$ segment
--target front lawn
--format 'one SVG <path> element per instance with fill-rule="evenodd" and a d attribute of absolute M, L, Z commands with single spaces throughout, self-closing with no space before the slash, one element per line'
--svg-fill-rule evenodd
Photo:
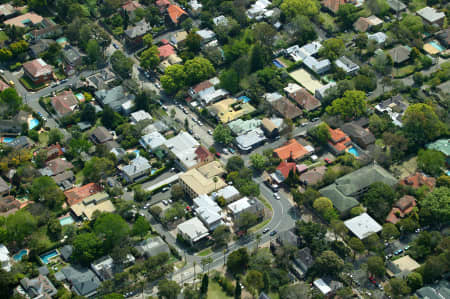
<path fill-rule="evenodd" d="M 226 295 L 222 290 L 222 289 L 218 283 L 211 279 L 210 279 L 209 283 L 208 288 L 207 298 L 222 299 L 232 299 L 232 297 Z"/>
<path fill-rule="evenodd" d="M 415 71 L 415 65 L 409 65 L 396 69 L 395 68 L 393 72 L 394 74 L 394 78 L 403 78 L 408 76 L 414 73 Z"/>
<path fill-rule="evenodd" d="M 19 81 L 21 82 L 26 89 L 32 91 L 36 91 L 46 87 L 47 85 L 46 83 L 36 84 L 31 81 L 28 77 L 24 76 L 22 77 L 21 77 Z"/>
<path fill-rule="evenodd" d="M 203 256 L 202 257 L 210 255 L 212 253 L 212 249 L 209 247 L 203 250 L 196 254 L 199 256 Z"/>
<path fill-rule="evenodd" d="M 4 42 L 9 40 L 9 38 L 5 32 L 4 31 L 0 31 L 0 42 Z"/>

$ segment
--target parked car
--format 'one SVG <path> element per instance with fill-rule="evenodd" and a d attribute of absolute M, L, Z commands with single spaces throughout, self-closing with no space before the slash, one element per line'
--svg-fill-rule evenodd
<path fill-rule="evenodd" d="M 119 49 L 119 46 L 117 44 L 113 43 L 113 47 L 116 49 Z"/>
<path fill-rule="evenodd" d="M 206 132 L 210 135 L 213 135 L 213 131 L 210 129 Z"/>
<path fill-rule="evenodd" d="M 221 156 L 220 152 L 217 152 L 215 153 L 216 157 L 220 158 Z"/>
<path fill-rule="evenodd" d="M 158 89 L 161 89 L 161 86 L 159 82 L 156 82 L 155 85 Z"/>
<path fill-rule="evenodd" d="M 196 140 L 200 140 L 200 136 L 196 134 L 195 133 L 194 137 Z"/>
<path fill-rule="evenodd" d="M 162 192 L 165 192 L 169 190 L 171 188 L 167 187 L 163 187 L 165 188 L 162 188 Z"/>
<path fill-rule="evenodd" d="M 228 148 L 228 149 L 231 154 L 235 154 L 235 150 L 231 148 Z"/>
<path fill-rule="evenodd" d="M 403 251 L 402 249 L 401 249 L 399 249 L 395 251 L 394 254 L 395 255 L 399 255 L 404 252 Z"/>
<path fill-rule="evenodd" d="M 264 234 L 270 231 L 270 229 L 268 228 L 266 228 L 262 231 L 263 233 Z"/>
<path fill-rule="evenodd" d="M 270 236 L 275 236 L 277 234 L 277 230 L 272 230 L 274 231 L 270 232 Z"/>
<path fill-rule="evenodd" d="M 168 205 L 168 201 L 167 200 L 163 200 L 162 203 L 167 206 Z"/>
<path fill-rule="evenodd" d="M 405 251 L 409 250 L 411 246 L 409 245 L 408 245 L 404 248 L 404 252 Z"/>
<path fill-rule="evenodd" d="M 279 200 L 282 198 L 277 194 L 279 193 L 274 193 L 273 195 L 275 199 Z"/>
<path fill-rule="evenodd" d="M 224 148 L 223 151 L 224 154 L 229 154 L 229 152 L 227 148 Z"/>

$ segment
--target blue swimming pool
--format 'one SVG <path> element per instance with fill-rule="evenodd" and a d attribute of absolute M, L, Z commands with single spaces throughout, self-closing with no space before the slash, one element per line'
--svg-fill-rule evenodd
<path fill-rule="evenodd" d="M 251 99 L 246 96 L 241 96 L 237 98 L 239 99 L 237 100 L 243 101 L 243 103 L 247 103 L 251 101 Z"/>
<path fill-rule="evenodd" d="M 356 157 L 359 157 L 359 153 L 358 150 L 354 147 L 352 147 L 348 149 L 348 152 Z"/>
<path fill-rule="evenodd" d="M 30 120 L 29 123 L 29 129 L 31 130 L 38 126 L 39 125 L 39 121 L 38 119 L 34 119 L 34 118 Z"/>
<path fill-rule="evenodd" d="M 275 59 L 274 61 L 273 59 L 273 64 L 278 68 L 284 68 L 284 65 L 279 62 L 279 61 Z"/>
<path fill-rule="evenodd" d="M 435 48 L 440 52 L 445 51 L 445 48 L 440 45 L 440 44 L 435 41 L 430 41 L 429 44 Z"/>
<path fill-rule="evenodd" d="M 59 254 L 57 250 L 53 250 L 40 256 L 41 261 L 45 264 L 48 264 L 52 258 L 53 258 L 60 255 Z"/>
<path fill-rule="evenodd" d="M 4 143 L 10 143 L 15 139 L 13 138 L 7 137 L 3 137 L 2 139 L 1 137 L 1 142 Z"/>
<path fill-rule="evenodd" d="M 135 153 L 136 157 L 139 157 L 140 153 L 140 151 L 138 150 L 134 150 L 133 153 Z"/>
<path fill-rule="evenodd" d="M 13 256 L 14 261 L 18 262 L 22 260 L 23 256 L 27 255 L 28 254 L 28 250 L 27 249 L 23 249 L 18 252 L 18 253 Z"/>
<path fill-rule="evenodd" d="M 157 169 L 151 169 L 151 174 L 152 176 L 155 172 L 156 174 Z"/>
<path fill-rule="evenodd" d="M 69 215 L 59 219 L 61 226 L 73 224 L 75 222 L 73 218 Z"/>

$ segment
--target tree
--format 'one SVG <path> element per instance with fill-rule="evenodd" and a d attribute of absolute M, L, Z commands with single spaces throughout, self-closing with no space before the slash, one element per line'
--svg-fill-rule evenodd
<path fill-rule="evenodd" d="M 246 231 L 251 227 L 255 225 L 258 221 L 258 218 L 256 214 L 247 211 L 243 211 L 239 216 L 236 222 L 237 228 L 238 226 L 240 230 Z"/>
<path fill-rule="evenodd" d="M 115 293 L 112 293 L 105 295 L 100 298 L 104 299 L 124 299 L 124 296 L 120 294 Z"/>
<path fill-rule="evenodd" d="M 140 56 L 140 63 L 141 67 L 148 70 L 152 70 L 156 68 L 158 65 L 160 61 L 159 55 L 159 51 L 157 46 L 153 45 L 147 49 L 142 52 Z"/>
<path fill-rule="evenodd" d="M 314 127 L 308 131 L 308 134 L 317 142 L 322 145 L 328 144 L 327 143 L 329 139 L 330 141 L 330 130 L 329 126 L 325 123 L 322 123 L 317 126 Z"/>
<path fill-rule="evenodd" d="M 94 226 L 94 230 L 97 235 L 103 237 L 104 241 L 104 246 L 107 251 L 111 250 L 115 246 L 119 244 L 127 237 L 129 232 L 129 228 L 127 223 L 120 215 L 116 214 L 108 213 L 104 213 L 99 216 L 95 221 Z"/>
<path fill-rule="evenodd" d="M 272 46 L 274 42 L 274 38 L 277 33 L 273 26 L 265 22 L 258 22 L 253 28 L 253 35 L 256 40 L 266 47 L 272 47 Z"/>
<path fill-rule="evenodd" d="M 392 238 L 394 239 L 398 238 L 400 234 L 397 228 L 394 224 L 390 223 L 384 223 L 383 226 L 381 234 L 384 240 L 388 240 Z"/>
<path fill-rule="evenodd" d="M 174 281 L 173 281 L 165 279 L 159 281 L 158 286 L 158 296 L 167 299 L 176 299 L 181 290 L 181 287 Z"/>
<path fill-rule="evenodd" d="M 413 291 L 414 291 L 421 288 L 423 285 L 423 279 L 421 274 L 417 272 L 413 272 L 409 273 L 406 279 L 407 284 L 409 288 Z"/>
<path fill-rule="evenodd" d="M 202 280 L 200 291 L 200 293 L 205 295 L 206 294 L 207 294 L 209 282 L 209 279 L 208 274 L 204 274 Z"/>
<path fill-rule="evenodd" d="M 6 231 L 8 236 L 8 240 L 17 242 L 21 245 L 23 243 L 25 238 L 32 234 L 37 228 L 37 221 L 35 217 L 28 212 L 24 210 L 20 210 L 15 213 L 8 216 L 5 223 Z"/>
<path fill-rule="evenodd" d="M 395 192 L 392 187 L 384 183 L 380 182 L 376 182 L 369 186 L 368 190 L 363 197 L 363 201 L 369 212 L 374 218 L 383 223 L 385 219 L 391 208 L 391 207 L 395 200 L 396 196 Z"/>
<path fill-rule="evenodd" d="M 99 257 L 103 254 L 102 242 L 100 238 L 94 233 L 81 233 L 75 237 L 72 243 L 73 247 L 73 252 L 72 257 L 74 261 L 83 265 L 88 265 L 94 260 Z"/>
<path fill-rule="evenodd" d="M 228 271 L 235 275 L 240 273 L 244 273 L 248 266 L 249 260 L 249 255 L 247 249 L 248 248 L 242 247 L 235 251 L 234 251 L 228 256 L 227 261 L 227 267 Z"/>
<path fill-rule="evenodd" d="M 136 235 L 142 238 L 145 236 L 150 229 L 150 225 L 148 221 L 144 218 L 146 217 L 139 216 L 133 225 L 132 232 L 133 235 Z"/>
<path fill-rule="evenodd" d="M 55 128 L 53 128 L 49 131 L 48 138 L 48 144 L 55 144 L 61 142 L 64 136 L 59 129 Z"/>
<path fill-rule="evenodd" d="M 352 28 L 353 23 L 357 20 L 359 16 L 358 13 L 358 8 L 351 4 L 347 3 L 346 4 L 340 5 L 339 4 L 339 8 L 337 12 L 337 20 L 340 25 L 343 29 L 348 29 Z"/>
<path fill-rule="evenodd" d="M 254 270 L 249 270 L 246 276 L 246 280 L 247 284 L 252 290 L 254 294 L 258 294 L 259 292 L 264 286 L 263 276 L 261 272 Z"/>
<path fill-rule="evenodd" d="M 177 65 L 172 65 L 166 68 L 164 75 L 160 77 L 161 84 L 165 91 L 171 94 L 175 93 L 183 87 L 185 86 L 187 76 L 183 66 L 181 65 L 175 64 Z"/>
<path fill-rule="evenodd" d="M 201 43 L 202 39 L 201 38 L 198 34 L 194 32 L 190 32 L 186 37 L 185 44 L 189 52 L 191 52 L 195 54 L 199 52 L 201 48 Z"/>
<path fill-rule="evenodd" d="M 83 104 L 82 107 L 81 111 L 80 116 L 81 121 L 87 122 L 91 123 L 91 124 L 95 122 L 96 118 L 96 112 L 94 106 L 90 104 Z"/>
<path fill-rule="evenodd" d="M 334 61 L 335 60 L 340 57 L 345 49 L 345 45 L 343 41 L 343 40 L 336 38 L 331 38 L 324 41 L 319 51 L 319 55 L 327 58 Z"/>
<path fill-rule="evenodd" d="M 109 129 L 114 129 L 122 123 L 123 123 L 123 119 L 120 114 L 119 114 L 115 111 L 108 105 L 106 105 L 103 110 L 102 114 L 101 121 L 104 126 Z"/>
<path fill-rule="evenodd" d="M 218 125 L 217 125 L 213 132 L 213 138 L 215 142 L 227 145 L 231 143 L 233 139 L 233 137 L 231 134 L 231 130 L 227 127 L 221 124 L 220 124 Z"/>
<path fill-rule="evenodd" d="M 333 208 L 333 204 L 332 204 L 331 200 L 325 197 L 320 197 L 316 199 L 313 204 L 314 209 L 315 209 L 321 214 L 326 213 L 324 212 L 330 209 Z"/>
<path fill-rule="evenodd" d="M 417 163 L 418 168 L 428 174 L 436 177 L 441 174 L 445 165 L 445 157 L 443 153 L 439 151 L 433 150 L 427 149 L 429 150 L 420 150 L 418 154 Z"/>
<path fill-rule="evenodd" d="M 236 281 L 234 296 L 234 299 L 241 299 L 241 293 L 242 291 L 240 282 L 239 277 L 238 277 Z"/>
<path fill-rule="evenodd" d="M 343 269 L 344 265 L 344 261 L 332 251 L 328 250 L 324 251 L 323 251 L 321 255 L 316 259 L 316 264 L 317 268 L 320 273 L 325 274 L 325 273 L 334 275 L 335 274 L 339 273 Z"/>
<path fill-rule="evenodd" d="M 340 235 L 342 238 L 347 234 L 348 230 L 343 221 L 335 219 L 331 221 L 330 225 L 335 234 L 335 239 L 337 239 L 337 235 Z"/>
<path fill-rule="evenodd" d="M 253 72 L 257 71 L 261 69 L 265 66 L 267 59 L 265 52 L 262 46 L 258 43 L 253 45 L 250 52 L 250 70 Z"/>
<path fill-rule="evenodd" d="M 174 200 L 178 200 L 184 198 L 184 191 L 183 187 L 179 184 L 176 184 L 171 187 L 171 196 Z"/>
<path fill-rule="evenodd" d="M 446 187 L 450 188 L 450 176 L 443 174 L 436 180 L 436 186 L 439 187 Z"/>
<path fill-rule="evenodd" d="M 389 6 L 386 0 L 369 0 L 366 2 L 368 7 L 372 12 L 374 14 L 378 16 L 382 16 L 386 15 L 389 10 Z"/>
<path fill-rule="evenodd" d="M 297 37 L 299 43 L 301 44 L 305 44 L 316 39 L 317 38 L 317 34 L 315 30 L 314 26 L 308 17 L 303 15 L 298 15 L 292 19 L 291 24 L 293 28 L 295 31 L 294 36 Z"/>
<path fill-rule="evenodd" d="M 331 105 L 326 108 L 326 112 L 331 115 L 338 115 L 344 120 L 357 119 L 362 116 L 366 113 L 366 109 L 365 94 L 363 91 L 355 90 L 349 90 L 344 93 L 344 96 L 333 101 Z"/>
<path fill-rule="evenodd" d="M 380 53 L 375 55 L 373 66 L 377 72 L 381 73 L 383 75 L 388 75 L 392 72 L 393 62 L 392 57 L 388 54 L 384 53 Z M 391 79 L 388 76 L 389 80 Z"/>
<path fill-rule="evenodd" d="M 123 52 L 119 50 L 118 50 L 114 52 L 110 58 L 110 60 L 113 70 L 118 73 L 121 77 L 127 79 L 128 77 L 129 79 L 132 72 L 133 60 L 130 58 L 125 56 Z"/>
<path fill-rule="evenodd" d="M 377 277 L 383 277 L 385 272 L 385 268 L 383 259 L 381 257 L 377 256 L 372 256 L 368 258 L 367 262 L 368 272 Z"/>
<path fill-rule="evenodd" d="M 91 63 L 95 63 L 99 61 L 102 57 L 102 50 L 100 46 L 96 40 L 94 39 L 90 39 L 87 44 L 86 49 L 86 51 L 88 55 L 89 60 Z"/>
<path fill-rule="evenodd" d="M 404 298 L 411 291 L 404 280 L 400 278 L 393 278 L 391 279 L 390 279 L 386 289 L 387 293 L 391 295 L 394 299 L 399 298 Z"/>
<path fill-rule="evenodd" d="M 418 146 L 422 145 L 437 138 L 444 132 L 445 128 L 444 124 L 441 122 L 431 106 L 421 103 L 413 104 L 408 107 L 405 112 L 402 119 L 405 132 L 409 139 Z"/>
<path fill-rule="evenodd" d="M 184 65 L 184 71 L 186 75 L 186 80 L 188 85 L 193 85 L 210 78 L 215 75 L 215 68 L 208 59 L 201 57 L 197 57 L 187 61 Z"/>
<path fill-rule="evenodd" d="M 152 46 L 153 42 L 153 35 L 152 37 L 151 33 L 148 33 L 144 35 L 142 39 L 144 43 L 145 46 L 148 47 Z"/>
<path fill-rule="evenodd" d="M 319 12 L 319 4 L 317 1 L 313 0 L 284 0 L 280 7 L 282 11 L 288 18 L 292 18 L 298 15 L 304 15 L 310 17 L 317 15 Z"/>
<path fill-rule="evenodd" d="M 362 241 L 359 239 L 355 237 L 352 237 L 348 243 L 348 244 L 352 249 L 354 252 L 354 258 L 357 252 L 358 253 L 360 254 L 364 252 L 365 251 L 365 247 Z"/>
<path fill-rule="evenodd" d="M 257 153 L 250 155 L 250 160 L 252 165 L 256 170 L 261 171 L 265 169 L 267 162 L 267 158 L 264 156 L 258 153 Z"/>
<path fill-rule="evenodd" d="M 287 299 L 311 299 L 312 297 L 309 284 L 305 283 L 307 282 L 301 282 L 294 284 L 284 285 L 284 286 L 280 288 L 280 298 Z"/>
<path fill-rule="evenodd" d="M 223 246 L 227 245 L 231 235 L 230 229 L 225 225 L 219 225 L 214 231 L 212 234 L 212 237 L 215 242 L 214 245 L 217 248 L 223 247 Z"/>
<path fill-rule="evenodd" d="M 231 69 L 223 71 L 219 76 L 220 80 L 220 84 L 222 88 L 231 92 L 231 93 L 235 93 L 239 91 L 240 88 L 239 83 L 239 75 L 232 67 Z"/>
<path fill-rule="evenodd" d="M 430 211 L 433 216 L 433 221 L 439 225 L 450 219 L 450 188 L 445 187 L 434 188 L 433 192 L 427 194 L 427 196 L 422 200 L 421 205 L 422 209 L 426 209 Z"/>
<path fill-rule="evenodd" d="M 59 187 L 51 177 L 46 176 L 42 176 L 33 180 L 31 188 L 31 194 L 33 199 L 37 201 L 41 201 L 51 209 L 59 209 L 64 201 L 65 197 L 63 193 Z"/>
<path fill-rule="evenodd" d="M 87 181 L 94 182 L 98 182 L 103 179 L 113 174 L 115 170 L 114 169 L 114 164 L 110 159 L 104 158 L 93 157 L 93 158 L 86 162 L 83 171 L 84 176 Z"/>
<path fill-rule="evenodd" d="M 17 113 L 19 108 L 22 103 L 22 99 L 14 88 L 7 88 L 0 93 L 0 103 L 3 103 L 7 105 L 9 114 L 10 113 Z"/>
<path fill-rule="evenodd" d="M 403 38 L 407 38 L 411 40 L 417 38 L 420 34 L 424 32 L 424 26 L 422 21 L 420 17 L 415 15 L 408 14 L 403 18 L 402 19 L 399 23 L 397 35 L 402 37 Z"/>
<path fill-rule="evenodd" d="M 17 282 L 12 272 L 8 272 L 6 271 L 2 268 L 0 268 L 0 297 L 3 298 L 12 298 L 14 289 L 17 284 Z"/>
<path fill-rule="evenodd" d="M 356 46 L 360 51 L 366 48 L 367 47 L 368 39 L 367 34 L 363 33 L 358 33 L 354 40 Z"/>

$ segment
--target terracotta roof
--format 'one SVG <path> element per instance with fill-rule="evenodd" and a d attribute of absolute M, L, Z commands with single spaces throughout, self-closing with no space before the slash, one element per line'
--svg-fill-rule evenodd
<path fill-rule="evenodd" d="M 303 88 L 301 89 L 289 94 L 289 97 L 295 101 L 300 107 L 308 111 L 311 111 L 321 106 L 321 102 L 307 91 L 307 90 Z"/>
<path fill-rule="evenodd" d="M 80 187 L 73 188 L 64 192 L 65 195 L 67 199 L 69 206 L 71 206 L 81 202 L 84 199 L 88 197 L 101 191 L 102 191 L 102 188 L 98 185 L 94 183 L 90 183 Z"/>
<path fill-rule="evenodd" d="M 314 185 L 321 181 L 327 169 L 326 166 L 319 166 L 304 173 L 300 175 L 299 180 L 300 178 L 300 181 L 309 185 Z"/>
<path fill-rule="evenodd" d="M 170 1 L 168 0 L 157 0 L 156 3 L 156 4 L 158 7 L 162 7 L 169 6 L 170 5 Z"/>
<path fill-rule="evenodd" d="M 436 179 L 432 177 L 429 177 L 421 173 L 417 172 L 415 174 L 408 177 L 400 181 L 400 184 L 408 186 L 410 186 L 415 189 L 416 189 L 422 186 L 428 186 L 431 191 L 434 187 L 436 182 Z"/>
<path fill-rule="evenodd" d="M 412 212 L 412 211 L 417 204 L 415 199 L 413 196 L 405 195 L 396 202 L 394 207 L 391 210 L 386 219 L 386 221 L 395 224 L 399 222 L 401 218 L 405 217 L 407 215 Z"/>
<path fill-rule="evenodd" d="M 351 142 L 351 139 L 340 129 L 334 129 L 334 130 L 330 128 L 330 137 L 329 145 L 333 147 L 337 152 L 341 152 L 345 150 Z"/>
<path fill-rule="evenodd" d="M 50 64 L 49 66 L 45 61 L 40 58 L 31 61 L 29 61 L 23 64 L 23 68 L 30 74 L 34 77 L 38 77 L 46 75 L 51 74 L 53 70 Z"/>
<path fill-rule="evenodd" d="M 281 172 L 284 178 L 287 178 L 289 174 L 290 171 L 296 171 L 296 163 L 292 162 L 288 162 L 282 161 L 277 168 L 277 170 Z"/>
<path fill-rule="evenodd" d="M 27 13 L 5 21 L 4 24 L 11 25 L 19 27 L 25 27 L 29 24 L 27 23 L 31 23 L 34 25 L 41 23 L 43 21 L 43 17 L 33 12 L 28 12 L 30 13 Z"/>
<path fill-rule="evenodd" d="M 0 81 L 0 92 L 1 92 L 6 89 L 10 87 L 9 85 L 1 80 Z"/>
<path fill-rule="evenodd" d="M 183 15 L 187 15 L 187 14 L 183 9 L 176 5 L 169 5 L 169 7 L 167 9 L 169 16 L 174 24 L 178 24 L 179 20 L 179 18 Z"/>
<path fill-rule="evenodd" d="M 416 202 L 415 197 L 409 195 L 405 195 L 396 202 L 395 205 L 397 207 L 401 210 L 404 211 L 410 207 L 416 206 Z"/>
<path fill-rule="evenodd" d="M 197 156 L 198 161 L 203 162 L 208 161 L 208 157 L 209 158 L 214 155 L 205 147 L 201 145 L 195 150 L 195 153 Z"/>
<path fill-rule="evenodd" d="M 369 20 L 368 19 L 364 17 L 360 17 L 353 25 L 354 29 L 361 32 L 365 32 L 369 29 L 370 25 L 371 25 Z"/>
<path fill-rule="evenodd" d="M 158 49 L 159 53 L 159 57 L 162 58 L 166 58 L 173 54 L 175 54 L 175 51 L 173 46 L 169 44 L 165 44 L 165 45 L 159 47 Z"/>
<path fill-rule="evenodd" d="M 63 92 L 54 97 L 51 98 L 52 105 L 59 115 L 65 115 L 72 112 L 76 108 L 74 107 L 78 104 L 78 100 L 72 92 L 73 91 L 63 91 Z"/>
<path fill-rule="evenodd" d="M 46 166 L 52 171 L 52 175 L 56 175 L 74 167 L 69 161 L 60 158 L 56 158 L 56 159 L 51 160 L 46 163 Z"/>
<path fill-rule="evenodd" d="M 141 6 L 138 1 L 129 1 L 122 5 L 122 9 L 128 12 L 132 12 L 138 8 L 142 7 Z"/>
<path fill-rule="evenodd" d="M 2 216 L 6 216 L 14 213 L 20 209 L 21 203 L 12 196 L 7 196 L 0 199 L 0 215 Z"/>
<path fill-rule="evenodd" d="M 196 92 L 194 93 L 199 93 L 201 91 L 213 86 L 213 84 L 208 80 L 206 80 L 198 84 L 194 87 L 193 86 L 193 90 Z"/>
<path fill-rule="evenodd" d="M 53 145 L 51 145 L 46 149 L 47 153 L 47 159 L 52 159 L 63 155 L 64 154 L 62 149 L 59 143 Z"/>
<path fill-rule="evenodd" d="M 289 119 L 293 119 L 297 117 L 302 115 L 302 111 L 293 103 L 287 99 L 288 98 L 283 97 L 271 103 L 273 108 L 280 114 L 285 118 Z"/>
<path fill-rule="evenodd" d="M 303 157 L 309 152 L 303 146 L 294 139 L 290 139 L 287 144 L 274 150 L 274 152 L 280 159 L 285 160 L 291 158 L 295 160 Z"/>
<path fill-rule="evenodd" d="M 344 0 L 324 0 L 323 2 L 322 0 L 322 5 L 326 7 L 330 10 L 335 13 L 339 10 L 340 5 L 342 5 L 346 3 L 346 1 Z"/>

